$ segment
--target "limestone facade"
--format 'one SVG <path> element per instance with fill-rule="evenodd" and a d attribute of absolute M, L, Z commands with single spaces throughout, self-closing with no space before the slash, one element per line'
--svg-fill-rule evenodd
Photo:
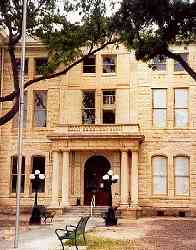
<path fill-rule="evenodd" d="M 96 54 L 96 69 L 94 73 L 84 73 L 83 64 L 76 65 L 68 74 L 49 80 L 45 80 L 29 87 L 26 91 L 27 99 L 26 126 L 23 130 L 24 134 L 23 156 L 25 157 L 24 182 L 24 191 L 21 195 L 21 205 L 28 206 L 32 205 L 34 197 L 29 177 L 33 169 L 33 157 L 45 157 L 45 191 L 38 194 L 39 203 L 54 207 L 63 207 L 75 205 L 79 197 L 81 205 L 85 205 L 85 169 L 87 161 L 92 157 L 104 157 L 108 161 L 113 172 L 121 177 L 118 182 L 112 186 L 113 203 L 122 207 L 159 208 L 180 208 L 193 209 L 196 205 L 196 84 L 184 70 L 174 71 L 174 60 L 166 59 L 165 70 L 152 70 L 146 64 L 136 61 L 133 53 L 128 52 L 122 45 L 118 48 L 111 46 Z M 15 206 L 16 196 L 12 189 L 13 181 L 13 158 L 17 153 L 17 130 L 11 121 L 0 128 L 0 205 Z M 46 126 L 38 127 L 34 125 L 34 99 L 35 91 L 47 91 Z M 36 42 L 27 42 L 28 72 L 26 76 L 27 81 L 35 76 L 35 58 L 47 57 L 47 52 L 43 45 Z M 1 94 L 6 96 L 12 88 L 11 69 L 7 48 L 2 46 L 1 53 L 2 64 L 1 69 Z M 162 128 L 154 126 L 153 113 L 157 107 L 154 106 L 153 93 L 154 89 L 164 89 L 166 96 L 165 106 L 159 108 L 165 112 L 165 124 Z M 82 104 L 84 91 L 93 91 L 95 98 L 95 120 L 93 124 L 83 123 L 82 116 L 83 109 Z M 196 70 L 196 45 L 191 45 L 172 48 L 178 52 L 187 54 L 190 65 Z M 175 107 L 175 89 L 186 90 L 188 98 L 187 106 Z M 115 71 L 108 73 L 103 73 L 103 56 L 114 55 Z M 176 127 L 175 118 L 176 107 L 187 114 L 181 121 L 187 120 L 186 126 Z M 153 167 L 153 157 L 162 157 L 166 163 L 165 170 L 156 172 Z M 115 123 L 103 123 L 104 110 L 112 110 L 115 114 Z M 111 106 L 103 102 L 104 91 L 114 91 L 115 99 Z M 184 162 L 188 162 L 187 170 L 183 172 L 183 164 L 179 175 L 175 169 L 176 157 Z M 1 115 L 11 108 L 11 103 L 6 103 L 1 106 Z M 18 57 L 20 51 L 18 47 Z"/>

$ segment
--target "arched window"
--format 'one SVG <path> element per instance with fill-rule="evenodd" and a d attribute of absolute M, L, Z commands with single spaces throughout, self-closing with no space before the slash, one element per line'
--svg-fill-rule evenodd
<path fill-rule="evenodd" d="M 41 174 L 44 174 L 45 176 L 45 157 L 43 156 L 33 156 L 32 159 L 32 173 L 35 173 L 35 170 L 39 170 Z M 40 189 L 39 192 L 45 192 L 45 179 L 41 181 Z M 33 182 L 32 183 L 32 192 L 35 192 L 35 188 Z"/>
<path fill-rule="evenodd" d="M 189 170 L 189 157 L 185 156 L 177 156 L 174 158 L 175 176 L 175 194 L 178 195 L 189 195 L 189 177 L 190 179 Z"/>
<path fill-rule="evenodd" d="M 11 191 L 12 193 L 16 193 L 17 185 L 17 163 L 18 157 L 16 156 L 12 156 L 11 159 Z M 22 160 L 21 177 L 21 193 L 24 193 L 25 181 L 25 158 L 23 155 Z"/>
<path fill-rule="evenodd" d="M 153 182 L 153 194 L 167 194 L 167 158 L 163 156 L 156 156 L 152 157 L 152 164 Z"/>

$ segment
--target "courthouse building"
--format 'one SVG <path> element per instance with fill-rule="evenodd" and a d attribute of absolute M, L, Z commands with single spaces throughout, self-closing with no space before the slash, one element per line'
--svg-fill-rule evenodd
<path fill-rule="evenodd" d="M 23 150 L 21 196 L 21 206 L 32 206 L 34 198 L 34 190 L 29 175 L 37 169 L 47 177 L 42 183 L 38 197 L 39 203 L 55 208 L 64 208 L 74 206 L 78 203 L 82 206 L 89 206 L 94 193 L 97 206 L 107 206 L 109 198 L 108 192 L 103 187 L 103 176 L 110 169 L 119 176 L 118 182 L 112 185 L 113 204 L 125 211 L 138 209 L 142 215 L 179 213 L 184 214 L 189 213 L 193 214 L 196 207 L 196 83 L 183 69 L 177 62 L 167 57 L 161 61 L 156 57 L 152 63 L 156 70 L 149 68 L 147 64 L 135 60 L 134 52 L 130 52 L 124 47 L 109 46 L 70 70 L 67 74 L 53 79 L 41 81 L 25 89 L 24 125 L 23 132 Z M 15 206 L 16 200 L 17 144 L 17 114 L 14 119 L 0 127 L 0 206 Z M 47 51 L 41 42 L 29 39 L 27 43 L 25 66 L 25 79 L 28 80 L 40 75 L 40 66 L 47 62 Z M 7 95 L 13 88 L 11 65 L 6 46 L 6 38 L 1 34 L 1 95 Z M 196 44 L 171 48 L 177 53 L 181 53 L 196 72 Z M 11 101 L 0 105 L 2 115 L 8 111 L 12 105 Z M 17 58 L 20 65 L 20 49 L 18 49 Z"/>

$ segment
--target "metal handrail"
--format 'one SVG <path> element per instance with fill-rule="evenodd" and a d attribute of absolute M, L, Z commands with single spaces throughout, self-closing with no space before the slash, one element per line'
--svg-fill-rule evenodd
<path fill-rule="evenodd" d="M 90 215 L 92 218 L 93 210 L 93 206 L 94 208 L 96 204 L 95 203 L 95 195 L 93 195 L 91 202 L 90 209 L 91 207 L 91 211 Z"/>

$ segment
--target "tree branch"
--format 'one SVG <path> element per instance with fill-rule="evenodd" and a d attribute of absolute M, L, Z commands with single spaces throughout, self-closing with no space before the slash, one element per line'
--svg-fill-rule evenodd
<path fill-rule="evenodd" d="M 15 102 L 10 110 L 4 115 L 0 118 L 0 126 L 6 123 L 12 119 L 18 111 L 19 109 L 19 98 L 17 95 Z"/>

